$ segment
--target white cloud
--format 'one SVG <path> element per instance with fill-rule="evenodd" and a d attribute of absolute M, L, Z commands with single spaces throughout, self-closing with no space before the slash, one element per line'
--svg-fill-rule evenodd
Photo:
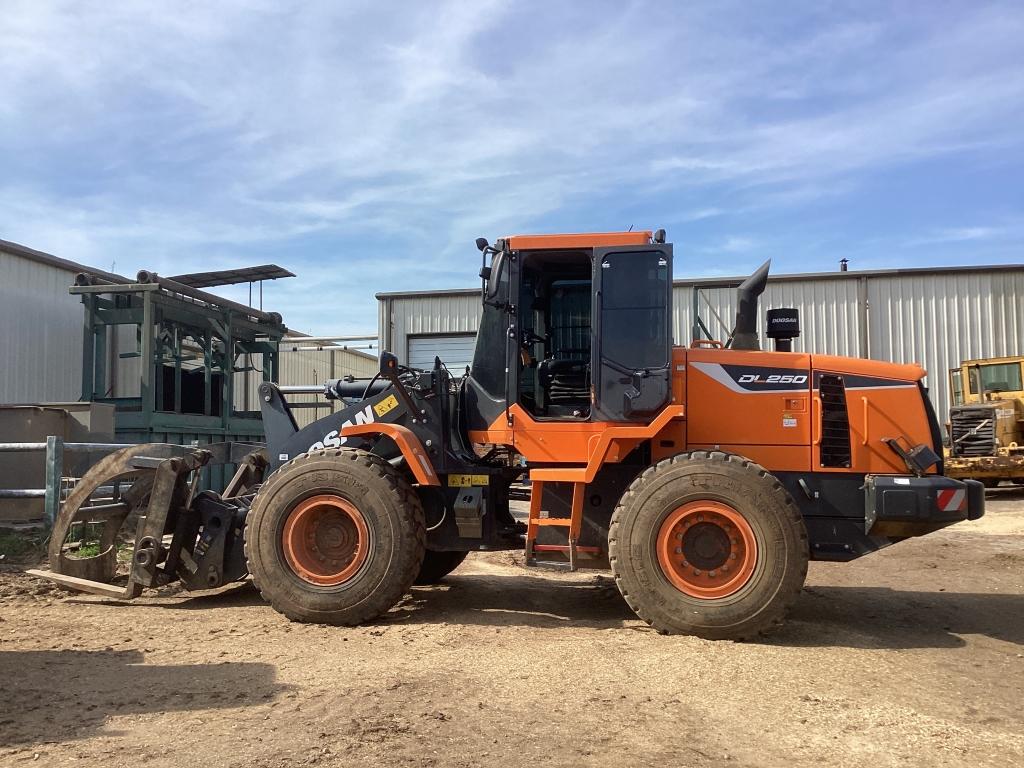
<path fill-rule="evenodd" d="M 726 253 L 742 253 L 754 249 L 757 245 L 756 241 L 747 237 L 733 236 L 729 236 L 716 247 L 711 249 Z"/>
<path fill-rule="evenodd" d="M 473 283 L 473 238 L 530 230 L 657 226 L 663 221 L 717 228 L 700 247 L 738 255 L 766 240 L 738 217 L 847 196 L 866 175 L 932 158 L 1020 156 L 1024 69 L 1019 53 L 1024 12 L 1012 7 L 948 9 L 931 17 L 891 11 L 885 22 L 810 10 L 783 19 L 774 6 L 643 4 L 577 7 L 495 2 L 402 5 L 148 2 L 86 5 L 35 0 L 9 0 L 0 16 L 0 166 L 0 236 L 107 268 L 114 259 L 125 273 L 146 266 L 166 272 L 276 260 L 300 274 L 270 292 L 309 329 L 336 332 L 341 321 L 365 327 L 375 290 Z M 308 293 L 327 289 L 344 312 L 319 320 L 309 308 Z"/>

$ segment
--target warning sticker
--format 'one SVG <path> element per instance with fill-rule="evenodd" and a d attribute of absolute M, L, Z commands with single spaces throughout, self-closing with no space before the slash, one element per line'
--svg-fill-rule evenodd
<path fill-rule="evenodd" d="M 798 420 L 794 415 L 790 414 L 783 414 L 782 421 L 782 426 L 785 428 L 794 428 L 798 426 Z"/>
<path fill-rule="evenodd" d="M 394 395 L 390 395 L 372 407 L 378 417 L 381 417 L 398 407 L 399 403 Z"/>
<path fill-rule="evenodd" d="M 450 474 L 448 477 L 448 487 L 455 487 L 488 486 L 488 475 L 474 474 Z"/>

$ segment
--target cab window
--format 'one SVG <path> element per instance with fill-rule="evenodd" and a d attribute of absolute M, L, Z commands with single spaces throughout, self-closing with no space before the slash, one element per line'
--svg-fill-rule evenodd
<path fill-rule="evenodd" d="M 969 385 L 971 394 L 979 394 L 982 388 L 987 392 L 1021 391 L 1023 390 L 1020 363 L 1005 363 L 979 366 L 972 366 L 969 370 Z M 981 379 L 979 384 L 979 370 Z"/>
<path fill-rule="evenodd" d="M 950 383 L 952 402 L 953 405 L 960 405 L 964 403 L 964 399 L 962 373 L 961 369 L 954 369 L 950 371 Z"/>

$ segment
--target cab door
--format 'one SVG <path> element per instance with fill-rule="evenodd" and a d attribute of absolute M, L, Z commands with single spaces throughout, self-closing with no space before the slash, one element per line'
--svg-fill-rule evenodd
<path fill-rule="evenodd" d="M 595 248 L 594 257 L 591 363 L 594 406 L 591 417 L 594 421 L 649 422 L 671 400 L 671 324 L 672 246 L 665 244 L 652 245 L 630 248 L 617 247 Z"/>

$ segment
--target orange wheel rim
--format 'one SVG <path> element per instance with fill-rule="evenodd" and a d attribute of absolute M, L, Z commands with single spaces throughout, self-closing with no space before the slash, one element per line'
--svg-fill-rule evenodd
<path fill-rule="evenodd" d="M 366 561 L 369 547 L 369 533 L 364 517 L 352 503 L 338 496 L 320 495 L 303 500 L 293 508 L 286 519 L 282 535 L 282 544 L 286 561 L 296 575 L 304 581 L 320 586 L 336 586 L 350 579 Z"/>
<path fill-rule="evenodd" d="M 671 584 L 688 596 L 705 599 L 725 598 L 739 590 L 751 579 L 757 559 L 757 545 L 753 530 L 743 516 L 728 504 L 707 500 L 686 503 L 669 514 L 659 529 L 656 546 L 659 563 L 664 574 Z"/>

